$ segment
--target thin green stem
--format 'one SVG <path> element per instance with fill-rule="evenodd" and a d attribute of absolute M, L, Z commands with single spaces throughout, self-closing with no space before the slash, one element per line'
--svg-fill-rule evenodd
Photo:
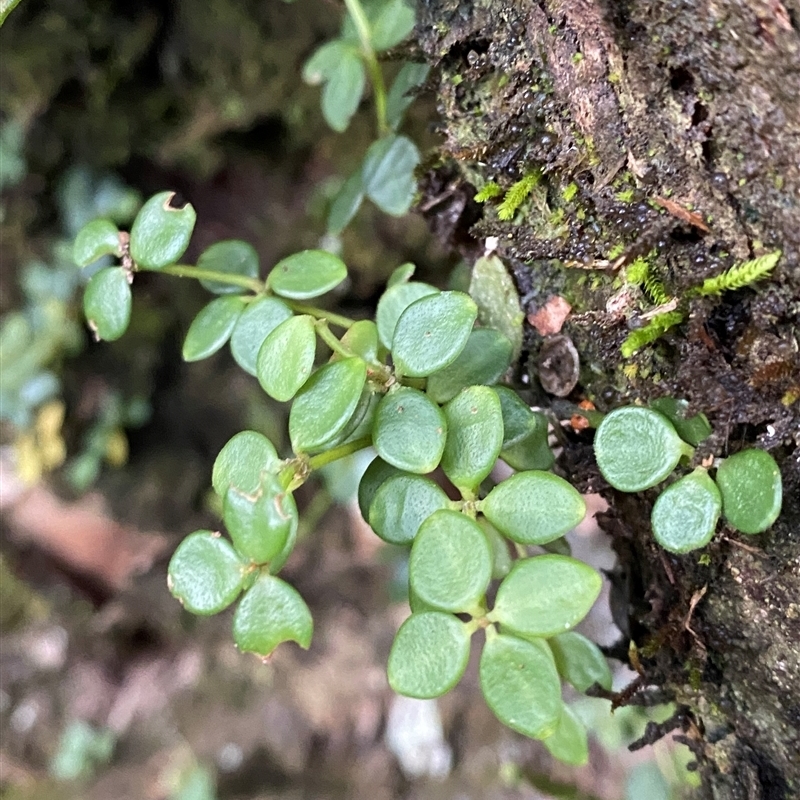
<path fill-rule="evenodd" d="M 333 352 L 344 358 L 356 356 L 357 355 L 341 344 L 341 341 L 333 334 L 328 326 L 326 319 L 318 319 L 315 326 L 318 336 L 324 341 Z"/>
<path fill-rule="evenodd" d="M 348 328 L 352 326 L 355 321 L 349 318 L 319 308 L 283 298 L 280 299 L 297 313 L 310 315 L 318 319 L 323 319 L 329 323 L 344 328 Z"/>
<path fill-rule="evenodd" d="M 171 265 L 160 269 L 150 271 L 163 273 L 179 277 L 200 280 L 210 280 L 251 290 L 256 293 L 264 291 L 264 283 L 258 279 L 245 276 L 204 269 L 188 265 Z M 145 268 L 139 267 L 139 271 L 149 271 Z"/>
<path fill-rule="evenodd" d="M 421 390 L 424 390 L 426 386 L 426 378 L 415 378 L 403 376 L 399 376 L 398 380 L 402 385 Z"/>
<path fill-rule="evenodd" d="M 370 446 L 372 442 L 371 436 L 365 436 L 348 443 L 343 444 L 328 451 L 313 456 L 308 459 L 308 466 L 310 470 L 317 469 L 344 457 Z"/>
<path fill-rule="evenodd" d="M 362 51 L 370 77 L 374 95 L 378 135 L 382 136 L 390 131 L 387 122 L 387 95 L 383 77 L 377 57 L 371 42 L 369 21 L 359 0 L 345 0 L 345 4 L 356 28 L 361 45 Z"/>

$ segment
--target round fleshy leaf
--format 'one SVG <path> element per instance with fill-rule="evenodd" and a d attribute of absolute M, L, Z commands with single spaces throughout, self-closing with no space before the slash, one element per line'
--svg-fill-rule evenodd
<path fill-rule="evenodd" d="M 556 758 L 565 763 L 576 766 L 586 765 L 589 757 L 587 732 L 585 727 L 575 714 L 568 706 L 564 706 L 555 732 L 550 736 L 544 739 L 543 743 L 549 752 Z"/>
<path fill-rule="evenodd" d="M 223 505 L 223 520 L 236 550 L 244 557 L 258 564 L 268 563 L 282 551 L 290 535 L 292 528 L 298 525 L 298 515 L 294 497 L 283 488 L 276 475 L 265 475 L 256 494 L 246 494 L 231 486 L 226 493 Z"/>
<path fill-rule="evenodd" d="M 242 431 L 231 438 L 220 451 L 213 465 L 212 478 L 213 489 L 221 498 L 225 497 L 229 487 L 235 487 L 239 492 L 252 495 L 257 493 L 265 474 L 277 472 L 281 462 L 272 443 L 263 435 L 254 431 Z"/>
<path fill-rule="evenodd" d="M 291 309 L 279 299 L 271 296 L 260 298 L 249 304 L 239 318 L 231 335 L 230 348 L 234 359 L 240 367 L 253 376 L 257 375 L 257 359 L 258 353 L 267 336 L 280 324 L 293 316 Z"/>
<path fill-rule="evenodd" d="M 399 284 L 403 284 L 409 282 L 413 276 L 416 270 L 416 266 L 410 261 L 399 266 L 393 270 L 387 282 L 387 289 Z"/>
<path fill-rule="evenodd" d="M 317 297 L 333 289 L 347 277 L 347 269 L 343 261 L 331 253 L 321 250 L 306 250 L 292 255 L 278 262 L 268 276 L 268 286 L 274 293 L 286 298 L 300 300 Z"/>
<path fill-rule="evenodd" d="M 364 64 L 359 54 L 352 50 L 343 51 L 342 56 L 329 76 L 322 90 L 321 105 L 323 116 L 330 127 L 340 133 L 346 130 L 361 101 L 366 80 Z"/>
<path fill-rule="evenodd" d="M 375 457 L 367 468 L 361 478 L 358 490 L 358 504 L 363 519 L 368 523 L 371 505 L 378 489 L 388 478 L 401 472 L 398 468 L 384 461 L 379 457 Z"/>
<path fill-rule="evenodd" d="M 541 413 L 532 411 L 519 397 L 514 391 L 506 387 L 499 386 L 494 388 L 500 399 L 503 417 L 504 439 L 500 457 L 510 466 L 517 471 L 536 470 L 549 470 L 555 461 L 554 456 L 548 444 L 548 419 Z"/>
<path fill-rule="evenodd" d="M 290 317 L 275 327 L 264 340 L 258 352 L 256 363 L 256 373 L 260 384 L 267 394 L 279 401 L 289 401 L 306 382 L 311 374 L 316 350 L 316 331 L 313 317 L 306 315 Z"/>
<path fill-rule="evenodd" d="M 356 410 L 366 381 L 366 365 L 361 358 L 349 358 L 324 365 L 312 376 L 295 398 L 289 417 L 289 435 L 295 453 L 307 452 L 320 449 L 337 436 L 346 426 Z"/>
<path fill-rule="evenodd" d="M 586 564 L 570 557 L 548 554 L 518 561 L 499 587 L 494 608 L 490 614 L 490 619 L 519 634 L 537 637 L 550 637 L 571 629 L 586 616 L 599 595 L 602 585 L 602 580 L 598 572 Z"/>
<path fill-rule="evenodd" d="M 360 169 L 345 181 L 337 193 L 332 202 L 328 213 L 327 224 L 328 233 L 338 236 L 355 216 L 362 204 L 364 197 L 364 192 Z"/>
<path fill-rule="evenodd" d="M 556 730 L 562 713 L 561 686 L 552 655 L 546 643 L 542 640 L 527 641 L 514 636 L 500 634 L 487 639 L 481 656 L 479 673 L 482 692 L 489 707 L 501 722 L 516 731 L 532 738 L 543 739 L 553 734 Z"/>
<path fill-rule="evenodd" d="M 492 552 L 485 535 L 478 525 L 464 514 L 450 510 L 440 510 L 435 512 L 422 523 L 413 544 L 409 561 L 409 580 L 412 591 L 421 600 L 431 606 L 443 611 L 464 612 L 474 609 L 485 593 L 491 577 L 493 563 Z"/>
<path fill-rule="evenodd" d="M 111 267 L 99 270 L 89 281 L 84 291 L 83 306 L 87 323 L 98 340 L 113 341 L 121 337 L 129 326 L 132 302 L 132 295 L 126 272 L 122 267 Z"/>
<path fill-rule="evenodd" d="M 258 278 L 259 270 L 259 260 L 257 252 L 249 243 L 239 240 L 225 240 L 214 244 L 207 248 L 200 256 L 197 262 L 198 269 L 208 270 L 250 278 Z M 240 294 L 244 289 L 227 283 L 204 279 L 200 279 L 201 285 L 210 292 L 217 294 Z"/>
<path fill-rule="evenodd" d="M 293 551 L 297 541 L 298 524 L 293 524 L 291 528 L 285 544 L 281 551 L 270 561 L 268 570 L 270 574 L 276 575 L 283 567 Z"/>
<path fill-rule="evenodd" d="M 454 687 L 463 675 L 469 658 L 470 640 L 465 624 L 452 615 L 438 612 L 411 614 L 403 624 L 396 635 L 388 660 L 387 671 L 389 683 L 392 689 L 399 694 L 422 699 L 439 697 Z"/>
<path fill-rule="evenodd" d="M 706 416 L 702 412 L 690 417 L 685 416 L 689 405 L 688 401 L 669 397 L 663 397 L 655 400 L 650 403 L 651 408 L 665 415 L 671 422 L 682 439 L 695 447 L 710 436 L 713 430 Z"/>
<path fill-rule="evenodd" d="M 442 404 L 452 399 L 465 387 L 476 385 L 492 385 L 502 377 L 510 365 L 512 346 L 509 340 L 502 334 L 491 329 L 480 328 L 471 331 L 465 347 L 454 361 L 449 366 L 429 376 L 426 386 L 426 392 L 436 402 Z"/>
<path fill-rule="evenodd" d="M 415 474 L 399 473 L 389 477 L 377 488 L 369 509 L 369 523 L 375 533 L 386 542 L 398 545 L 408 545 L 412 543 L 422 523 L 434 512 L 448 507 L 449 499 L 442 489 L 430 479 Z"/>
<path fill-rule="evenodd" d="M 594 448 L 599 469 L 610 485 L 623 492 L 638 492 L 653 487 L 668 477 L 677 465 L 686 448 L 673 426 L 666 417 L 656 411 L 636 406 L 627 406 L 615 410 L 604 417 L 595 435 Z"/>
<path fill-rule="evenodd" d="M 420 160 L 420 154 L 416 146 L 406 137 L 393 134 L 373 142 L 365 156 L 362 168 L 362 180 L 366 195 L 384 212 L 393 216 L 402 216 L 409 210 L 416 186 L 414 171 Z"/>
<path fill-rule="evenodd" d="M 211 301 L 199 312 L 189 327 L 182 351 L 183 361 L 192 362 L 207 358 L 222 348 L 228 340 L 246 305 L 240 296 L 225 296 Z"/>
<path fill-rule="evenodd" d="M 151 198 L 143 205 L 135 219 L 130 234 L 130 249 L 131 255 L 136 264 L 147 269 L 157 270 L 177 262 L 187 249 L 196 220 L 196 214 L 192 204 L 187 204 L 180 209 L 171 205 L 175 197 L 175 192 L 161 192 Z"/>
<path fill-rule="evenodd" d="M 407 307 L 417 300 L 428 295 L 438 294 L 439 290 L 425 283 L 412 281 L 400 281 L 386 290 L 379 301 L 376 314 L 376 322 L 381 343 L 386 349 L 391 349 L 395 328 L 400 317 Z"/>
<path fill-rule="evenodd" d="M 311 85 L 318 85 L 329 79 L 336 69 L 343 58 L 355 48 L 341 39 L 335 39 L 319 47 L 303 65 L 302 76 L 304 81 Z"/>
<path fill-rule="evenodd" d="M 411 377 L 424 377 L 442 369 L 452 363 L 465 347 L 477 314 L 477 307 L 469 296 L 461 292 L 449 291 L 421 298 L 410 305 L 401 315 L 396 326 L 391 349 L 394 363 L 399 374 Z"/>
<path fill-rule="evenodd" d="M 424 83 L 431 69 L 427 64 L 415 63 L 406 63 L 399 71 L 387 95 L 386 110 L 387 123 L 392 130 L 397 130 L 409 105 L 413 102 L 417 93 L 414 91 Z"/>
<path fill-rule="evenodd" d="M 378 453 L 386 462 L 406 471 L 421 474 L 432 472 L 439 465 L 444 449 L 447 431 L 444 413 L 422 392 L 406 387 L 398 387 L 387 394 L 380 402 L 377 408 L 373 431 L 373 445 Z"/>
<path fill-rule="evenodd" d="M 309 647 L 313 631 L 313 621 L 306 603 L 294 588 L 282 580 L 271 575 L 262 574 L 244 595 L 235 612 L 233 622 L 233 637 L 239 649 L 245 652 L 252 652 L 266 658 L 281 642 L 294 641 L 304 649 Z"/>
<path fill-rule="evenodd" d="M 578 691 L 582 693 L 596 683 L 608 691 L 612 689 L 612 677 L 608 662 L 598 646 L 581 634 L 574 631 L 569 631 L 548 639 L 558 672 L 562 678 L 568 682 Z"/>
<path fill-rule="evenodd" d="M 237 598 L 245 583 L 248 566 L 239 557 L 229 542 L 216 533 L 208 531 L 198 531 L 185 538 L 177 548 L 170 561 L 168 572 L 168 585 L 171 592 L 189 612 L 201 615 L 215 614 L 225 609 Z"/>
<path fill-rule="evenodd" d="M 659 495 L 652 509 L 651 522 L 655 539 L 664 548 L 674 553 L 684 553 L 705 546 L 713 537 L 722 508 L 722 500 L 718 488 L 704 469 L 700 468 L 670 486 Z"/>
<path fill-rule="evenodd" d="M 119 238 L 119 232 L 115 224 L 109 220 L 103 219 L 97 219 L 86 224 L 77 234 L 73 248 L 73 259 L 78 267 L 84 267 L 94 262 L 105 255 L 113 255 L 119 258 L 122 254 Z"/>
<path fill-rule="evenodd" d="M 366 362 L 373 363 L 378 360 L 378 334 L 376 324 L 370 320 L 358 320 L 350 327 L 341 338 L 341 344 L 352 353 L 360 357 Z M 334 354 L 331 360 L 340 360 L 341 356 Z"/>
<path fill-rule="evenodd" d="M 506 536 L 519 543 L 541 545 L 559 538 L 580 523 L 586 513 L 584 500 L 574 487 L 561 478 L 550 473 L 539 471 L 528 471 L 515 474 L 494 487 L 478 507 L 491 523 Z"/>
<path fill-rule="evenodd" d="M 378 403 L 383 396 L 374 391 L 374 388 L 367 383 L 362 390 L 354 411 L 343 428 L 338 433 L 325 443 L 325 449 L 330 449 L 371 435 L 375 415 Z"/>
<path fill-rule="evenodd" d="M 415 18 L 415 13 L 412 7 L 404 0 L 390 0 L 381 6 L 378 15 L 371 21 L 370 30 L 370 37 L 376 51 L 386 50 L 398 44 L 406 38 L 414 28 Z"/>
<path fill-rule="evenodd" d="M 491 388 L 484 386 L 472 386 L 458 393 L 443 409 L 447 425 L 447 435 L 441 464 L 444 472 L 454 485 L 461 490 L 475 491 L 492 470 L 501 450 L 503 435 L 502 413 L 499 399 Z"/>
<path fill-rule="evenodd" d="M 755 534 L 763 532 L 773 524 L 780 513 L 782 502 L 782 480 L 779 468 L 775 461 L 767 452 L 757 449 L 749 449 L 736 454 L 724 460 L 716 472 L 716 483 L 722 495 L 723 513 L 729 524 L 744 534 Z"/>

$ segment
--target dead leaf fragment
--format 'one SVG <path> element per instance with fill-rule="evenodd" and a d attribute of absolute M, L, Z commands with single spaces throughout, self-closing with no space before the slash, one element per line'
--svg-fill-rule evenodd
<path fill-rule="evenodd" d="M 677 218 L 705 232 L 711 231 L 700 214 L 688 210 L 672 200 L 658 196 L 653 196 L 653 201 Z"/>
<path fill-rule="evenodd" d="M 555 296 L 550 298 L 544 306 L 533 313 L 527 315 L 527 320 L 541 335 L 545 336 L 559 333 L 571 310 L 571 306 L 562 296 Z"/>

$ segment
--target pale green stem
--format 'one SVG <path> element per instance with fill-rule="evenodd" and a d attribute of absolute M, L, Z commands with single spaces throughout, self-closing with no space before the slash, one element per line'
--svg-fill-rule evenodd
<path fill-rule="evenodd" d="M 291 309 L 298 313 L 312 316 L 318 319 L 323 319 L 330 324 L 345 328 L 351 327 L 355 321 L 349 318 L 319 308 L 283 298 L 281 298 Z"/>
<path fill-rule="evenodd" d="M 339 339 L 333 334 L 327 324 L 327 320 L 323 318 L 316 321 L 315 326 L 318 335 L 328 346 L 332 351 L 344 358 L 353 357 L 357 355 L 343 345 Z"/>
<path fill-rule="evenodd" d="M 328 451 L 313 456 L 308 459 L 308 466 L 310 470 L 318 469 L 328 464 L 366 448 L 372 445 L 372 441 L 371 436 L 365 436 L 348 443 L 343 444 Z"/>
<path fill-rule="evenodd" d="M 388 132 L 387 115 L 387 95 L 382 73 L 371 41 L 369 21 L 359 0 L 345 0 L 345 4 L 356 28 L 361 45 L 362 51 L 369 73 L 374 95 L 378 133 L 380 137 Z"/>
<path fill-rule="evenodd" d="M 172 265 L 159 269 L 149 270 L 145 267 L 139 267 L 137 271 L 149 271 L 167 274 L 178 277 L 216 281 L 222 283 L 247 289 L 260 294 L 264 289 L 264 283 L 258 279 L 245 276 L 204 269 L 188 265 Z"/>

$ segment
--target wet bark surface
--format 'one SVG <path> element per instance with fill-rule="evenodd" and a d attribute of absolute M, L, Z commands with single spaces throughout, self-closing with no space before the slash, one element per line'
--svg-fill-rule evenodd
<path fill-rule="evenodd" d="M 702 796 L 719 800 L 787 800 L 800 796 L 800 233 L 800 5 L 794 0 L 647 3 L 594 0 L 488 1 L 427 0 L 421 10 L 421 49 L 436 69 L 430 85 L 439 102 L 444 163 L 428 173 L 423 206 L 435 230 L 473 259 L 490 236 L 513 275 L 529 315 L 557 294 L 568 299 L 574 312 L 562 331 L 572 338 L 582 359 L 581 381 L 568 400 L 589 398 L 603 411 L 627 402 L 668 395 L 689 399 L 693 410 L 706 412 L 716 431 L 695 456 L 725 456 L 753 443 L 770 451 L 781 465 L 785 496 L 783 513 L 770 533 L 749 539 L 727 529 L 708 550 L 708 558 L 670 556 L 654 545 L 647 522 L 655 493 L 624 497 L 605 486 L 591 460 L 588 435 L 570 433 L 564 456 L 565 469 L 582 488 L 602 491 L 612 505 L 602 524 L 612 535 L 620 560 L 619 591 L 625 605 L 620 621 L 637 646 L 641 687 L 660 686 L 678 701 L 683 740 L 694 750 L 703 780 Z M 626 360 L 619 351 L 637 316 L 621 295 L 620 267 L 643 255 L 669 297 L 681 299 L 708 277 L 777 248 L 783 255 L 772 277 L 746 288 L 688 302 L 684 322 Z M 470 198 L 490 180 L 506 190 L 526 175 L 536 175 L 536 187 L 511 221 L 501 221 L 496 200 L 480 206 Z M 532 364 L 544 338 L 529 326 L 525 344 Z M 531 379 L 538 402 L 553 403 L 537 385 L 535 369 Z"/>

